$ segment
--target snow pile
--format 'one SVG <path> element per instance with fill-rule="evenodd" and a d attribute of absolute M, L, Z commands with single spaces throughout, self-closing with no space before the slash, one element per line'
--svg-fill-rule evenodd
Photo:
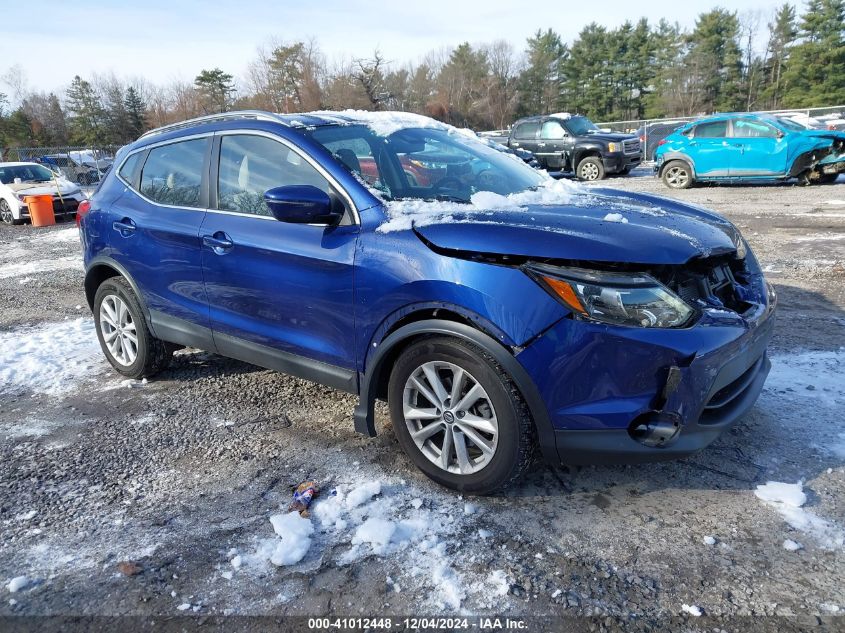
<path fill-rule="evenodd" d="M 845 546 L 845 532 L 837 526 L 802 507 L 806 503 L 807 499 L 802 482 L 792 484 L 770 481 L 765 484 L 758 485 L 754 495 L 778 511 L 787 523 L 795 529 L 814 536 L 822 547 L 826 549 L 837 549 Z"/>
<path fill-rule="evenodd" d="M 802 549 L 803 547 L 801 544 L 791 539 L 785 539 L 783 542 L 783 548 L 788 551 L 796 551 Z"/>
<path fill-rule="evenodd" d="M 628 223 L 628 219 L 623 216 L 622 214 L 618 213 L 608 213 L 604 218 L 605 221 L 611 222 Z"/>
<path fill-rule="evenodd" d="M 80 230 L 74 227 L 63 229 L 50 231 L 42 235 L 32 238 L 31 242 L 37 244 L 61 244 L 69 242 L 80 243 Z"/>
<path fill-rule="evenodd" d="M 21 575 L 11 579 L 9 583 L 7 584 L 7 588 L 10 593 L 15 593 L 27 587 L 31 582 L 29 578 L 25 575 Z"/>
<path fill-rule="evenodd" d="M 310 547 L 313 528 L 310 519 L 301 517 L 298 512 L 292 512 L 272 516 L 270 520 L 277 535 L 281 538 L 281 542 L 277 544 L 269 560 L 276 566 L 285 566 L 297 563 L 303 559 Z"/>
<path fill-rule="evenodd" d="M 74 270 L 83 271 L 84 269 L 82 257 L 78 255 L 48 259 L 43 259 L 4 264 L 0 271 L 0 279 L 11 278 L 27 275 L 64 270 Z"/>
<path fill-rule="evenodd" d="M 529 190 L 504 196 L 493 192 L 483 191 L 473 194 L 470 199 L 470 203 L 464 203 L 415 199 L 391 201 L 387 202 L 388 221 L 378 227 L 377 231 L 384 233 L 409 229 L 413 226 L 424 226 L 432 224 L 465 221 L 495 221 L 495 213 L 502 211 L 521 211 L 528 205 L 563 205 L 571 203 L 576 195 L 586 195 L 583 186 L 567 180 L 556 180 L 549 178 L 534 190 Z M 534 226 L 529 217 L 525 221 L 526 226 Z M 460 215 L 464 220 L 455 219 L 454 215 Z"/>
<path fill-rule="evenodd" d="M 78 388 L 80 378 L 95 375 L 102 371 L 103 363 L 92 319 L 79 318 L 74 320 L 43 325 L 35 328 L 19 328 L 0 334 L 0 391 L 10 387 L 25 388 L 38 393 L 57 394 Z"/>

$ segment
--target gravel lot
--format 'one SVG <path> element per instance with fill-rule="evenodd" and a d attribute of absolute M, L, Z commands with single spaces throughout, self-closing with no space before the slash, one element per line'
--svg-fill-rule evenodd
<path fill-rule="evenodd" d="M 554 468 L 537 464 L 523 485 L 491 498 L 462 498 L 427 481 L 401 452 L 382 407 L 377 439 L 358 437 L 352 430 L 353 398 L 311 383 L 193 350 L 179 351 L 171 369 L 148 383 L 122 381 L 101 356 L 83 295 L 80 251 L 73 224 L 46 229 L 0 226 L 0 581 L 0 615 L 308 615 L 467 614 L 602 616 L 591 624 L 647 630 L 706 621 L 708 616 L 802 616 L 802 620 L 748 620 L 743 630 L 775 622 L 845 625 L 845 530 L 845 177 L 830 186 L 703 187 L 670 193 L 644 169 L 606 182 L 607 186 L 669 195 L 722 212 L 742 229 L 779 293 L 780 305 L 771 379 L 753 412 L 705 452 L 683 461 L 631 467 Z M 269 519 L 287 508 L 293 486 L 310 477 L 319 481 L 324 491 L 313 507 L 311 545 L 300 563 L 276 568 L 266 554 L 279 542 Z M 754 492 L 768 481 L 803 484 L 804 507 L 759 499 Z M 25 586 L 12 593 L 6 583 L 26 575 Z M 360 528 L 367 519 L 380 520 L 378 533 Z"/>

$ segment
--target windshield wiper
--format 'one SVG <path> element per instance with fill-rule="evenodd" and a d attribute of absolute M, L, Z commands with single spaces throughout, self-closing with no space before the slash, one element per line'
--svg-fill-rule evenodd
<path fill-rule="evenodd" d="M 439 194 L 433 198 L 437 201 L 444 201 L 461 203 L 466 204 L 470 204 L 470 201 L 465 198 L 454 195 L 448 194 Z"/>

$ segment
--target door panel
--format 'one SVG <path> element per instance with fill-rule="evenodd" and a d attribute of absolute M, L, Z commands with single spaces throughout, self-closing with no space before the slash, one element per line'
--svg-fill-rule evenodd
<path fill-rule="evenodd" d="M 263 201 L 264 191 L 278 186 L 311 184 L 337 197 L 328 180 L 298 153 L 276 139 L 265 136 L 240 133 L 218 135 L 212 160 L 212 204 L 217 208 L 209 211 L 201 228 L 203 270 L 214 336 L 226 335 L 289 354 L 293 354 L 348 369 L 355 368 L 353 338 L 353 271 L 355 248 L 359 227 L 355 224 L 331 227 L 280 222 L 271 216 Z"/>
<path fill-rule="evenodd" d="M 550 119 L 543 122 L 540 131 L 539 138 L 537 142 L 537 149 L 535 153 L 543 158 L 544 164 L 550 169 L 558 170 L 565 167 L 565 162 L 563 158 L 567 145 L 567 133 L 563 126 L 557 121 Z"/>
<path fill-rule="evenodd" d="M 746 119 L 738 119 L 733 122 L 733 131 L 731 141 L 740 151 L 732 153 L 731 176 L 780 176 L 785 175 L 787 167 L 787 141 L 778 135 L 778 131 L 766 123 L 761 121 Z"/>
<path fill-rule="evenodd" d="M 199 232 L 205 213 L 201 182 L 211 140 L 210 136 L 151 149 L 143 168 L 141 186 L 142 195 L 129 188 L 109 207 L 110 216 L 106 227 L 111 233 L 112 257 L 129 271 L 138 286 L 149 309 L 206 328 L 210 325 L 202 271 Z M 166 201 L 180 201 L 194 207 L 180 207 L 152 202 L 144 196 Z"/>
<path fill-rule="evenodd" d="M 708 177 L 728 177 L 734 154 L 740 151 L 740 147 L 732 145 L 728 136 L 728 123 L 725 119 L 700 124 L 694 128 L 693 136 L 688 144 L 689 154 L 693 160 L 697 176 Z"/>

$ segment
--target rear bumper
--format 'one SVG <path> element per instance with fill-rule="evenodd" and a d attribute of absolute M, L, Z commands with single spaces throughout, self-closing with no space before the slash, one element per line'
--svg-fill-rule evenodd
<path fill-rule="evenodd" d="M 773 297 L 756 306 L 753 314 L 742 315 L 721 311 L 705 314 L 697 324 L 687 329 L 657 330 L 612 327 L 573 319 L 564 319 L 516 356 L 536 385 L 552 425 L 554 438 L 543 438 L 545 455 L 556 454 L 562 462 L 574 464 L 656 461 L 684 456 L 703 449 L 751 409 L 763 387 L 771 365 L 766 352 L 773 332 L 775 307 Z M 635 430 L 648 420 L 675 425 L 679 432 L 663 445 L 650 446 L 635 438 Z"/>

